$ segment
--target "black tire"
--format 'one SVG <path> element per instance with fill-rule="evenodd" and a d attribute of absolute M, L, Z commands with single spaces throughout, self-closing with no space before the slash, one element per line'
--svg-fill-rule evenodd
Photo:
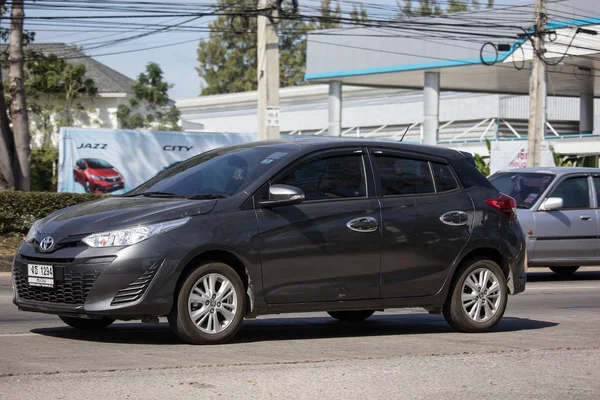
<path fill-rule="evenodd" d="M 173 309 L 168 317 L 169 324 L 174 333 L 181 339 L 186 342 L 192 344 L 214 344 L 227 342 L 234 336 L 239 329 L 246 314 L 246 295 L 243 283 L 239 275 L 228 265 L 218 262 L 202 264 L 190 272 L 183 280 L 177 292 Z M 219 274 L 226 278 L 232 284 L 237 302 L 236 311 L 233 318 L 220 333 L 210 333 L 204 332 L 197 327 L 188 311 L 188 299 L 192 290 L 196 284 L 203 277 L 212 273 Z M 214 318 L 219 318 L 217 309 Z"/>
<path fill-rule="evenodd" d="M 74 317 L 62 316 L 58 317 L 66 324 L 74 328 L 81 330 L 96 330 L 103 329 L 115 322 L 115 319 L 104 318 L 98 319 L 87 319 Z"/>
<path fill-rule="evenodd" d="M 576 272 L 580 267 L 578 266 L 570 266 L 568 267 L 549 267 L 551 271 L 557 274 L 562 275 L 570 275 Z"/>
<path fill-rule="evenodd" d="M 448 323 L 455 329 L 462 332 L 475 333 L 484 332 L 488 331 L 498 324 L 504 314 L 507 304 L 508 290 L 504 273 L 497 263 L 488 259 L 477 258 L 469 260 L 465 263 L 456 271 L 450 290 L 448 297 L 443 308 L 443 314 Z M 484 269 L 493 273 L 497 279 L 500 287 L 499 292 L 499 302 L 496 308 L 496 312 L 488 320 L 481 322 L 477 322 L 470 317 L 463 306 L 462 301 L 463 287 L 468 276 L 479 269 Z M 486 312 L 481 308 L 478 315 L 481 316 L 481 312 Z"/>
<path fill-rule="evenodd" d="M 370 317 L 370 316 L 374 314 L 374 310 L 363 310 L 359 311 L 328 311 L 327 313 L 332 317 L 338 320 L 348 322 L 358 322 L 363 321 Z"/>
<path fill-rule="evenodd" d="M 89 181 L 85 181 L 84 184 L 84 191 L 87 193 L 91 193 L 92 189 L 91 191 L 91 185 Z"/>

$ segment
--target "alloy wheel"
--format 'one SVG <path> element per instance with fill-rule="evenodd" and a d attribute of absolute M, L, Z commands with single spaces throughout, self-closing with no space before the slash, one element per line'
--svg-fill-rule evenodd
<path fill-rule="evenodd" d="M 195 282 L 188 298 L 188 312 L 192 321 L 199 330 L 205 333 L 212 334 L 216 334 L 221 332 L 226 329 L 233 321 L 238 308 L 238 303 L 237 294 L 233 285 L 228 278 L 218 273 L 210 273 L 202 276 Z"/>
<path fill-rule="evenodd" d="M 474 321 L 480 323 L 487 322 L 496 314 L 500 307 L 502 299 L 501 292 L 502 289 L 499 280 L 493 272 L 486 268 L 479 268 L 470 273 L 465 280 L 462 287 L 461 300 L 463 309 L 469 318 Z"/>

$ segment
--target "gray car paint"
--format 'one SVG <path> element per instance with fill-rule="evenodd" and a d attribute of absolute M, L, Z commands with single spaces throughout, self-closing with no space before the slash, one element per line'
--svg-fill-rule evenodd
<path fill-rule="evenodd" d="M 494 174 L 509 173 L 513 174 L 526 173 L 542 173 L 555 175 L 552 182 L 529 209 L 518 209 L 517 214 L 522 227 L 526 236 L 528 252 L 528 264 L 532 267 L 597 265 L 600 260 L 600 217 L 597 201 L 597 195 L 593 181 L 593 176 L 600 177 L 600 169 L 592 168 L 564 167 L 538 167 L 534 168 L 511 169 L 501 170 Z M 585 176 L 589 178 L 590 198 L 591 209 L 545 211 L 540 209 L 545 200 L 550 196 L 557 185 L 565 179 L 578 176 Z M 493 183 L 494 176 L 490 177 Z"/>
<path fill-rule="evenodd" d="M 15 260 L 12 271 L 26 271 L 28 262 L 47 263 L 66 269 L 100 274 L 83 305 L 68 305 L 22 299 L 16 291 L 14 302 L 20 309 L 64 315 L 99 316 L 127 319 L 166 315 L 170 312 L 179 286 L 189 271 L 202 262 L 218 260 L 229 263 L 244 278 L 250 301 L 248 316 L 273 313 L 326 310 L 379 309 L 393 307 L 419 306 L 438 311 L 445 302 L 455 271 L 464 259 L 475 256 L 495 258 L 505 272 L 511 294 L 525 290 L 524 255 L 524 238 L 518 221 L 510 221 L 499 211 L 487 205 L 484 200 L 498 197 L 498 192 L 481 175 L 463 179 L 463 187 L 455 193 L 456 200 L 446 200 L 449 209 L 462 208 L 469 214 L 470 236 L 462 226 L 455 229 L 440 228 L 440 216 L 447 210 L 444 206 L 426 208 L 433 214 L 415 220 L 411 228 L 391 219 L 403 216 L 391 214 L 387 217 L 379 209 L 380 198 L 373 188 L 373 174 L 367 173 L 369 195 L 363 200 L 337 200 L 267 209 L 259 205 L 260 189 L 268 186 L 275 176 L 264 176 L 248 185 L 245 190 L 229 198 L 212 200 L 113 198 L 72 207 L 54 213 L 43 220 L 37 239 L 51 234 L 63 245 L 48 253 L 41 252 L 35 243 L 23 243 Z M 318 153 L 351 147 L 391 149 L 450 163 L 459 175 L 474 170 L 471 159 L 460 152 L 436 147 L 357 140 L 307 140 L 263 142 L 259 146 L 285 147 L 293 155 L 290 164 Z M 90 248 L 80 241 L 85 233 L 190 216 L 188 224 L 128 247 Z M 409 248 L 400 252 L 390 244 L 401 237 L 397 231 L 381 248 L 381 229 L 374 233 L 350 233 L 345 224 L 353 217 L 372 215 L 389 231 L 393 227 L 414 235 L 417 224 L 428 237 L 409 242 L 412 247 L 426 246 L 414 253 L 427 256 L 426 267 L 419 271 L 420 262 L 414 261 L 405 268 L 402 262 L 410 259 Z M 133 282 L 157 262 L 160 268 L 141 298 L 130 303 L 110 305 L 117 291 Z M 401 208 L 410 199 L 406 198 L 395 204 Z M 363 156 L 368 161 L 370 156 L 366 150 Z"/>

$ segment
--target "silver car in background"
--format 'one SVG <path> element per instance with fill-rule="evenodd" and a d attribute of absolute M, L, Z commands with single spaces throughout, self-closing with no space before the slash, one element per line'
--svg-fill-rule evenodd
<path fill-rule="evenodd" d="M 526 237 L 528 249 L 528 267 L 548 267 L 554 272 L 560 274 L 572 274 L 582 265 L 600 265 L 600 169 L 588 168 L 539 167 L 503 170 L 495 173 L 488 178 L 498 190 L 514 198 L 518 206 L 517 215 Z"/>

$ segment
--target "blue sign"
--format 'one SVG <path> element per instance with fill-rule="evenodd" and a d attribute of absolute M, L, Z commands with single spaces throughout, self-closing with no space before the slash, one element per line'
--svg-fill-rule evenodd
<path fill-rule="evenodd" d="M 257 136 L 251 134 L 170 132 L 126 130 L 61 128 L 59 135 L 59 162 L 58 191 L 80 193 L 86 192 L 119 194 L 130 190 L 171 166 L 203 152 L 219 147 L 255 141 Z"/>

